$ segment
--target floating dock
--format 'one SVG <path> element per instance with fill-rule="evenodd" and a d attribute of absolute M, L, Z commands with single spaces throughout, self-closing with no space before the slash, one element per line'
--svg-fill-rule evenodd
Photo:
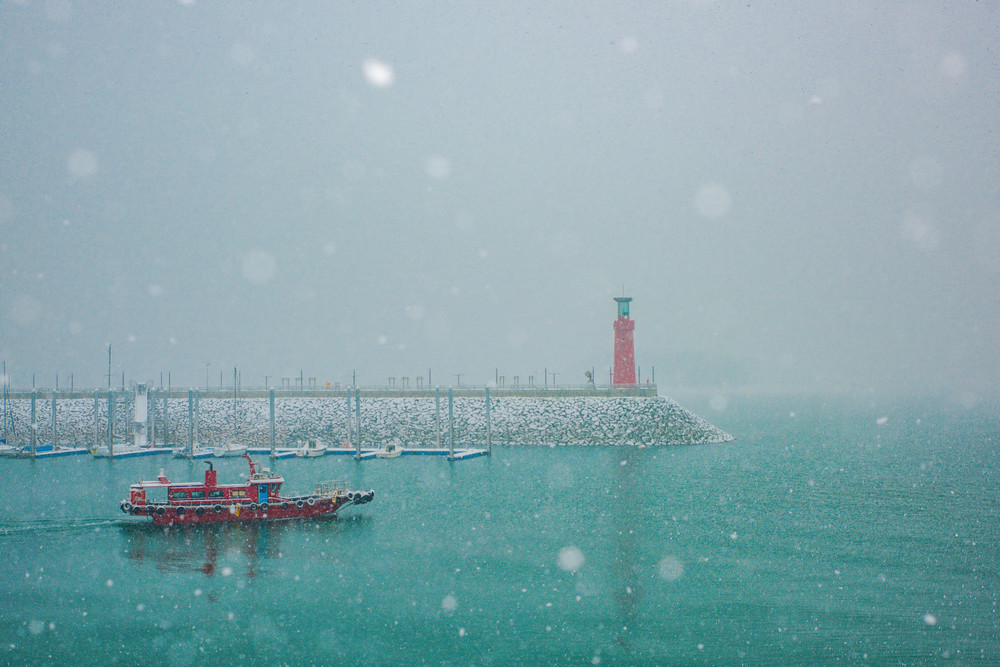
<path fill-rule="evenodd" d="M 281 448 L 275 450 L 273 458 L 277 459 L 281 459 L 295 457 L 297 450 L 295 449 Z M 257 447 L 255 448 L 248 448 L 247 452 L 251 454 L 264 455 L 270 456 L 271 452 L 270 448 Z"/>
<path fill-rule="evenodd" d="M 354 448 L 339 447 L 335 448 L 328 448 L 323 455 L 303 458 L 321 458 L 328 455 L 337 456 L 350 456 L 362 460 L 376 459 L 380 449 L 363 448 L 359 451 Z M 401 456 L 411 456 L 415 455 L 448 457 L 451 450 L 444 448 L 439 448 L 417 447 L 418 448 L 401 448 Z M 454 460 L 464 460 L 488 455 L 488 451 L 484 449 L 467 448 L 455 449 L 450 458 Z M 275 452 L 273 458 L 280 459 L 295 457 L 298 449 L 278 448 Z M 268 448 L 257 447 L 246 450 L 251 454 L 270 456 L 272 451 Z"/>
<path fill-rule="evenodd" d="M 401 456 L 441 456 L 448 457 L 453 460 L 464 460 L 488 455 L 488 451 L 484 449 L 467 448 L 461 449 L 455 449 L 453 453 L 447 448 L 433 448 L 419 447 L 417 448 L 401 448 Z M 327 449 L 327 454 L 334 455 L 351 455 L 361 460 L 376 459 L 380 449 L 363 449 L 359 452 L 355 449 L 341 448 Z"/>
<path fill-rule="evenodd" d="M 61 446 L 53 448 L 50 446 L 36 449 L 34 454 L 27 448 L 7 450 L 0 452 L 0 456 L 7 458 L 49 458 L 90 453 L 88 448 L 80 447 L 67 447 Z"/>

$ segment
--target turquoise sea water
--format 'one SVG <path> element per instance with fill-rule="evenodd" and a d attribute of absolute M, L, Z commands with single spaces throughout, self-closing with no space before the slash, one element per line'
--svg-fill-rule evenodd
<path fill-rule="evenodd" d="M 205 465 L 160 457 L 106 462 L 82 456 L 40 461 L 0 460 L 0 660 L 5 664 L 485 664 L 903 664 L 1000 662 L 1000 460 L 1000 421 L 994 408 L 837 398 L 729 397 L 726 410 L 680 401 L 738 438 L 730 444 L 676 448 L 558 447 L 497 448 L 491 457 L 453 463 L 433 456 L 358 462 L 346 457 L 281 460 L 268 465 L 285 475 L 287 492 L 306 492 L 319 480 L 343 479 L 356 488 L 375 488 L 376 500 L 327 521 L 162 530 L 121 515 L 117 505 L 131 482 L 154 477 L 162 465 L 171 479 L 200 479 Z M 245 461 L 216 461 L 221 482 L 245 473 Z"/>

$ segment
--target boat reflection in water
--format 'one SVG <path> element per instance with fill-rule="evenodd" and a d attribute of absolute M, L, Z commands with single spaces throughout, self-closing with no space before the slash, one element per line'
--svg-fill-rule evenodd
<path fill-rule="evenodd" d="M 162 527 L 154 524 L 126 522 L 120 526 L 126 542 L 124 552 L 128 559 L 139 564 L 151 564 L 163 572 L 184 572 L 199 571 L 207 576 L 242 574 L 252 579 L 260 570 L 283 559 L 283 549 L 307 554 L 311 557 L 334 556 L 337 536 L 344 531 L 362 527 L 367 523 L 362 515 L 346 517 L 332 517 L 309 521 L 283 522 L 232 522 L 184 526 Z"/>

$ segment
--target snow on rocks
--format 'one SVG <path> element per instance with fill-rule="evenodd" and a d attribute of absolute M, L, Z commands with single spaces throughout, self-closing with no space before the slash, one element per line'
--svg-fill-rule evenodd
<path fill-rule="evenodd" d="M 495 445 L 675 445 L 721 443 L 734 438 L 666 397 L 503 397 L 491 399 L 491 439 Z M 448 447 L 449 438 L 448 403 L 443 398 L 438 409 L 434 398 L 387 398 L 362 396 L 360 408 L 362 446 L 371 447 L 396 438 L 405 446 Z M 348 413 L 356 435 L 358 426 L 355 403 L 344 398 L 279 397 L 275 403 L 275 436 L 278 447 L 288 446 L 310 437 L 318 437 L 333 447 L 347 442 Z M 265 398 L 226 399 L 202 398 L 199 403 L 196 438 L 206 446 L 236 439 L 255 447 L 270 445 L 269 401 Z M 58 399 L 57 444 L 93 442 L 95 414 L 93 398 Z M 456 447 L 483 446 L 486 441 L 486 414 L 484 398 L 454 398 L 454 434 Z M 188 439 L 188 407 L 186 398 L 168 401 L 169 444 L 186 444 Z M 26 442 L 30 417 L 30 401 L 20 399 L 12 401 L 17 438 Z M 51 442 L 51 407 L 48 400 L 39 400 L 35 411 L 40 442 Z M 130 403 L 120 399 L 116 406 L 115 434 L 119 440 L 131 439 Z M 101 441 L 107 438 L 107 405 L 103 398 L 98 401 L 96 433 Z M 163 442 L 162 399 L 150 403 L 149 417 L 157 420 L 156 442 Z"/>

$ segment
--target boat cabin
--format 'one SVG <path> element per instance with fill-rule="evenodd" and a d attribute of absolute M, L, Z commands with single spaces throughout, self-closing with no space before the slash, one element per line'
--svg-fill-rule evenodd
<path fill-rule="evenodd" d="M 250 461 L 251 473 L 246 483 L 217 485 L 217 472 L 209 461 L 203 483 L 191 482 L 171 483 L 161 471 L 156 481 L 143 481 L 130 485 L 129 502 L 134 506 L 141 506 L 151 502 L 165 502 L 171 505 L 225 505 L 248 503 L 261 505 L 279 500 L 279 493 L 283 478 L 263 468 L 258 469 L 254 462 Z M 147 498 L 147 492 L 157 499 Z"/>

